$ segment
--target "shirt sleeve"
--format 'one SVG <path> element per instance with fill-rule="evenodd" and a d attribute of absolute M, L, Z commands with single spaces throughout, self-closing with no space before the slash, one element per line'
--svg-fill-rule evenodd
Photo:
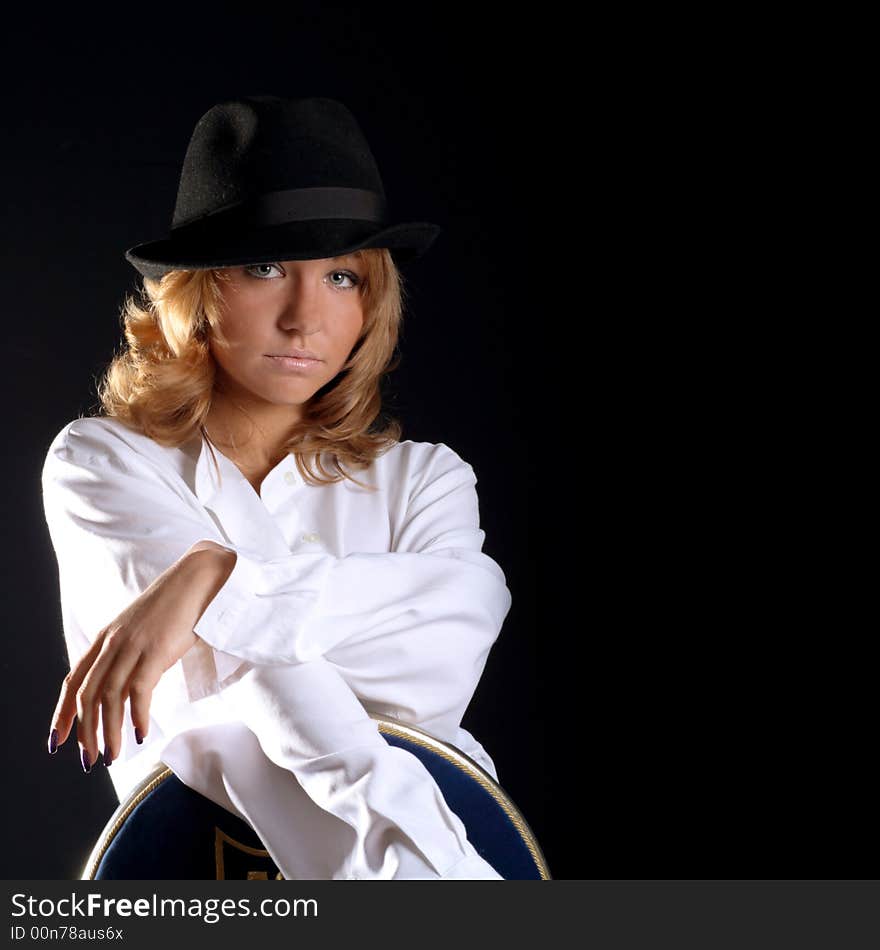
<path fill-rule="evenodd" d="M 439 617 L 457 617 L 448 639 L 424 637 L 420 663 L 438 665 L 431 696 L 462 695 L 473 689 L 511 603 L 501 567 L 481 551 L 483 534 L 478 525 L 473 469 L 446 446 L 413 484 L 404 519 L 397 527 L 394 551 L 336 557 L 318 551 L 267 558 L 226 540 L 204 507 L 184 496 L 178 478 L 136 452 L 124 455 L 99 440 L 80 439 L 75 447 L 61 437 L 51 445 L 42 473 L 44 510 L 59 565 L 64 615 L 73 617 L 90 641 L 159 575 L 184 554 L 208 540 L 237 553 L 233 571 L 193 628 L 196 634 L 226 661 L 226 675 L 245 661 L 255 665 L 304 662 L 344 647 L 365 650 L 368 642 L 409 626 L 426 626 Z M 199 665 L 198 644 L 183 660 L 191 700 L 220 690 L 225 676 Z M 460 650 L 455 669 L 441 660 Z M 392 675 L 394 670 L 374 667 L 377 677 Z"/>
<path fill-rule="evenodd" d="M 410 495 L 394 555 L 361 555 L 343 559 L 330 570 L 318 609 L 305 626 L 307 636 L 333 643 L 325 653 L 369 710 L 422 728 L 466 753 L 497 779 L 496 767 L 480 743 L 460 725 L 512 602 L 501 568 L 481 550 L 485 535 L 480 526 L 475 470 L 446 446 L 431 462 Z M 373 604 L 375 611 L 366 617 L 345 609 L 346 605 Z M 328 637 L 329 627 L 335 627 L 335 637 Z"/>

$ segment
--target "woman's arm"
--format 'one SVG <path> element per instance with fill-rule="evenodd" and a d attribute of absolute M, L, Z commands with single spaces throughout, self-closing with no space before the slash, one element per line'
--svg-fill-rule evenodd
<path fill-rule="evenodd" d="M 206 511 L 188 503 L 152 461 L 136 453 L 123 454 L 102 427 L 81 426 L 75 441 L 57 440 L 48 454 L 43 475 L 45 513 L 58 558 L 65 615 L 77 621 L 89 641 L 74 653 L 85 653 L 101 629 L 123 611 L 153 580 L 184 554 L 214 545 L 236 556 L 235 565 L 193 628 L 198 635 L 235 663 L 275 664 L 303 662 L 325 654 L 353 674 L 357 671 L 372 700 L 397 707 L 400 718 L 414 723 L 439 717 L 460 719 L 511 602 L 500 567 L 480 551 L 483 535 L 479 528 L 473 470 L 444 446 L 418 474 L 403 517 L 395 527 L 395 552 L 334 557 L 321 552 L 266 558 L 240 548 L 221 535 Z"/>
<path fill-rule="evenodd" d="M 130 697 L 132 725 L 145 737 L 149 730 L 151 696 L 160 676 L 195 644 L 197 637 L 192 628 L 231 571 L 233 554 L 219 546 L 206 545 L 188 552 L 164 572 L 113 621 L 100 631 L 87 651 L 79 659 L 65 678 L 52 720 L 50 739 L 50 752 L 68 739 L 74 718 L 78 719 L 77 735 L 84 769 L 88 770 L 97 760 L 96 736 L 100 709 L 104 746 L 104 764 L 108 765 L 119 755 L 125 700 Z"/>

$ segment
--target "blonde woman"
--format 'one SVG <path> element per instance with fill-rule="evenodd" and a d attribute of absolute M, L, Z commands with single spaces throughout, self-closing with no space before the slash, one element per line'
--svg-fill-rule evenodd
<path fill-rule="evenodd" d="M 501 879 L 474 848 L 428 772 L 414 756 L 384 742 L 370 711 L 414 724 L 459 747 L 497 779 L 494 761 L 460 724 L 512 602 L 502 569 L 483 552 L 474 469 L 447 445 L 400 440 L 400 425 L 382 415 L 380 382 L 393 367 L 404 297 L 400 267 L 424 253 L 440 230 L 430 223 L 390 223 L 380 174 L 361 131 L 347 107 L 331 99 L 253 96 L 214 105 L 197 123 L 185 156 L 170 236 L 131 248 L 125 255 L 143 276 L 142 300 L 127 299 L 123 314 L 125 343 L 100 382 L 101 414 L 66 424 L 48 447 L 42 482 L 46 519 L 58 562 L 64 631 L 71 665 L 50 724 L 50 754 L 75 730 L 85 772 L 104 762 L 120 799 L 160 760 L 186 784 L 249 821 L 287 879 Z"/>

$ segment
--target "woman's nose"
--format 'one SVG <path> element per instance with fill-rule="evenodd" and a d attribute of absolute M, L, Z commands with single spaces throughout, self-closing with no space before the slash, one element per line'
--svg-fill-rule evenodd
<path fill-rule="evenodd" d="M 289 296 L 279 317 L 279 323 L 286 329 L 298 329 L 304 332 L 312 332 L 320 327 L 323 321 L 320 303 L 317 295 L 306 290 L 294 290 Z"/>

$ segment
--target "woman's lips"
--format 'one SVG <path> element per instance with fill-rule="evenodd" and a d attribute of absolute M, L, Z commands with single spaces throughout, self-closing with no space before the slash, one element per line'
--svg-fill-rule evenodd
<path fill-rule="evenodd" d="M 308 358 L 299 358 L 270 355 L 266 357 L 278 368 L 297 371 L 308 370 L 321 364 L 323 360 Z"/>

